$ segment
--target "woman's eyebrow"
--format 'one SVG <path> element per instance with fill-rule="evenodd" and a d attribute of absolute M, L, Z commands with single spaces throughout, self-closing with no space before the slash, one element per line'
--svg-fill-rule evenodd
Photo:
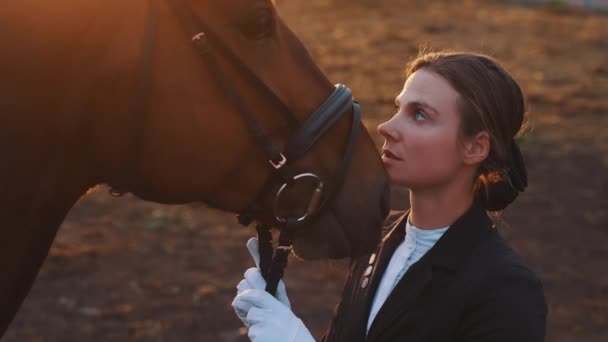
<path fill-rule="evenodd" d="M 436 115 L 439 115 L 439 112 L 433 107 L 427 103 L 423 101 L 414 101 L 409 104 L 411 105 L 424 108 L 432 112 Z"/>
<path fill-rule="evenodd" d="M 439 115 L 439 112 L 433 107 L 424 101 L 418 100 L 406 103 L 406 106 L 410 106 L 421 107 L 426 109 L 432 112 L 436 115 Z M 399 108 L 401 107 L 401 104 L 398 97 L 396 97 L 394 101 L 395 101 L 395 105 Z"/>

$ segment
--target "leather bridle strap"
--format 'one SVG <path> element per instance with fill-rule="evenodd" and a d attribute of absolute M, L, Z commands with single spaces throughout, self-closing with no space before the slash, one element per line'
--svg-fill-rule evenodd
<path fill-rule="evenodd" d="M 285 147 L 285 154 L 288 160 L 296 160 L 303 156 L 319 139 L 330 128 L 351 108 L 352 100 L 352 94 L 350 90 L 342 84 L 337 84 L 334 91 L 316 111 L 301 125 Z"/>
<path fill-rule="evenodd" d="M 219 65 L 205 40 L 204 36 L 197 35 L 193 39 L 200 54 L 210 67 L 209 68 L 213 76 L 225 95 L 229 97 L 228 100 L 236 107 L 243 118 L 250 133 L 258 142 L 261 145 L 272 164 L 279 165 L 283 162 L 284 158 L 279 149 L 270 139 L 268 134 L 256 119 L 242 99 L 231 85 L 226 77 L 224 77 L 219 68 Z M 286 181 L 289 177 L 283 173 L 282 170 L 278 170 Z"/>
<path fill-rule="evenodd" d="M 361 112 L 359 104 L 354 100 L 352 100 L 352 109 L 353 115 L 351 127 L 349 135 L 345 149 L 343 153 L 343 160 L 335 174 L 333 181 L 328 185 L 329 189 L 328 191 L 329 195 L 325 197 L 314 214 L 310 216 L 309 221 L 314 220 L 328 203 L 332 203 L 339 190 L 341 189 L 346 177 L 347 172 L 350 166 L 360 131 L 361 131 Z"/>

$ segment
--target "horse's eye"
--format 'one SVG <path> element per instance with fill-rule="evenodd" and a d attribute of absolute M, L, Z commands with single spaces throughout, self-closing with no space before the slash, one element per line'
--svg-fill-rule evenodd
<path fill-rule="evenodd" d="M 260 40 L 272 36 L 275 30 L 275 16 L 274 11 L 270 8 L 259 8 L 249 13 L 249 14 L 241 23 L 239 28 L 245 37 L 254 40 Z"/>

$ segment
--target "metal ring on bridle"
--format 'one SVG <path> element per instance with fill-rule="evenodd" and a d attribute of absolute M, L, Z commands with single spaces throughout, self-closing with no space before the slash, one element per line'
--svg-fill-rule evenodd
<path fill-rule="evenodd" d="M 317 185 L 307 207 L 306 213 L 302 216 L 296 219 L 297 222 L 302 222 L 311 215 L 317 210 L 322 198 L 324 185 L 320 178 L 316 175 L 312 173 L 302 173 L 293 177 L 294 182 L 300 179 L 305 178 L 313 178 L 317 180 Z M 281 194 L 291 185 L 288 183 L 284 183 L 279 189 L 275 195 L 274 208 L 275 217 L 278 222 L 283 223 L 287 222 L 287 219 L 279 216 L 278 213 L 278 207 Z"/>

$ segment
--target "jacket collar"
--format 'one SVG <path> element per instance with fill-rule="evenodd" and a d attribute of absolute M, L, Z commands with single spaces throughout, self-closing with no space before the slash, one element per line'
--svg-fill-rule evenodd
<path fill-rule="evenodd" d="M 428 252 L 428 261 L 434 266 L 442 267 L 456 271 L 462 266 L 473 249 L 479 242 L 487 237 L 489 233 L 493 231 L 493 223 L 484 210 L 479 204 L 474 203 L 463 215 L 456 220 L 444 234 Z"/>
<path fill-rule="evenodd" d="M 473 247 L 478 244 L 480 240 L 484 239 L 494 228 L 494 224 L 485 211 L 476 201 L 472 206 L 462 215 L 457 219 L 436 243 L 426 254 L 423 258 L 435 266 L 446 268 L 452 270 L 457 270 L 470 253 Z M 411 209 L 408 209 L 388 227 L 389 231 L 382 240 L 382 245 L 399 230 L 405 230 L 405 226 Z"/>
<path fill-rule="evenodd" d="M 390 328 L 392 322 L 402 314 L 404 310 L 411 309 L 414 302 L 424 289 L 430 286 L 433 278 L 437 278 L 435 286 L 439 286 L 464 264 L 475 246 L 490 235 L 493 227 L 492 222 L 482 207 L 474 203 L 462 216 L 457 219 L 436 243 L 419 261 L 412 265 L 395 287 L 381 308 L 370 328 L 368 336 L 369 340 L 373 340 L 385 331 Z M 392 253 L 381 253 L 382 257 L 372 280 L 375 291 L 381 277 L 385 270 Z M 405 229 L 405 224 L 410 211 L 408 210 L 401 217 L 383 240 L 383 245 L 399 229 Z M 374 296 L 372 295 L 367 306 L 367 315 Z M 439 272 L 447 269 L 448 272 Z"/>

